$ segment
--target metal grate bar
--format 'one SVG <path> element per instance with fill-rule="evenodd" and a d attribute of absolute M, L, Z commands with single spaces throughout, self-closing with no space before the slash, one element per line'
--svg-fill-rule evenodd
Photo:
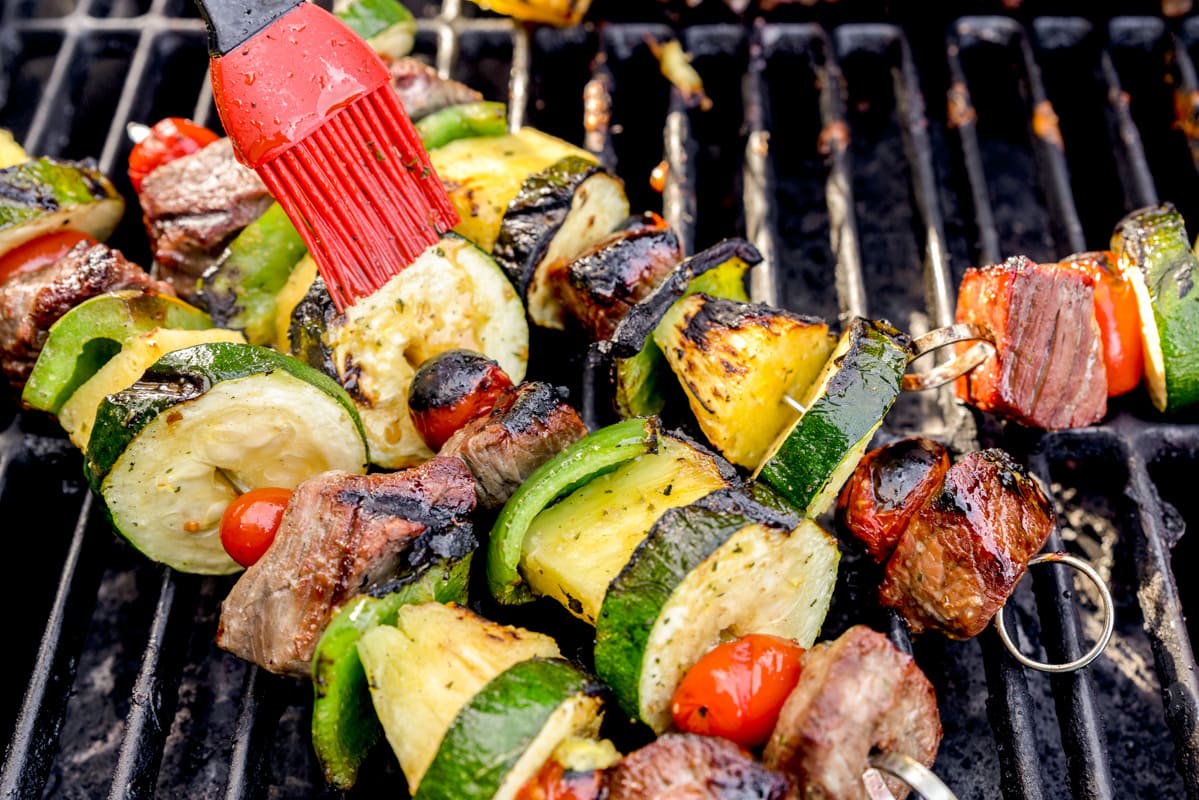
<path fill-rule="evenodd" d="M 1126 206 L 1132 208 L 1154 205 L 1158 202 L 1158 195 L 1141 140 L 1139 131 L 1131 116 L 1129 94 L 1123 89 L 1109 50 L 1105 49 L 1101 53 L 1100 71 L 1107 91 L 1110 114 L 1114 131 L 1112 138 L 1117 152 L 1117 168 L 1125 188 Z"/>
<path fill-rule="evenodd" d="M 260 700 L 269 690 L 262 670 L 255 665 L 247 665 L 246 680 L 234 736 L 229 775 L 224 796 L 225 800 L 242 800 L 252 796 L 257 785 L 261 783 L 261 765 L 265 757 L 266 744 L 261 733 L 263 715 Z"/>
<path fill-rule="evenodd" d="M 761 36 L 764 25 L 760 21 L 751 30 L 749 61 L 742 87 L 743 115 L 748 132 L 742 171 L 743 193 L 742 200 L 745 212 L 747 239 L 757 247 L 764 260 L 750 272 L 750 294 L 754 301 L 778 306 L 781 300 L 777 237 L 777 209 L 774 201 L 775 191 L 772 159 L 770 155 L 769 103 L 763 74 L 766 68 Z"/>
<path fill-rule="evenodd" d="M 687 105 L 678 89 L 672 86 L 669 108 L 663 133 L 665 161 L 668 167 L 662 201 L 663 216 L 676 233 L 685 256 L 694 253 L 696 216 L 695 169 L 696 143 L 691 131 L 691 125 Z"/>
<path fill-rule="evenodd" d="M 960 19 L 950 33 L 947 50 L 947 61 L 951 83 L 947 95 L 947 121 L 949 126 L 957 131 L 962 161 L 967 177 L 978 236 L 979 262 L 985 264 L 995 263 L 1001 260 L 998 229 L 987 188 L 977 127 L 977 113 L 972 101 L 960 55 L 962 38 L 971 34 L 971 27 Z"/>

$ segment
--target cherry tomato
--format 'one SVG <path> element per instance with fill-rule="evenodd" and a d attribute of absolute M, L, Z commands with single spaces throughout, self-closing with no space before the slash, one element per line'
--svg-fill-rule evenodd
<path fill-rule="evenodd" d="M 673 697 L 672 714 L 675 726 L 685 732 L 723 737 L 747 748 L 757 747 L 768 739 L 784 703 L 799 679 L 801 657 L 806 650 L 793 641 L 779 637 L 761 634 L 750 634 L 718 646 L 701 658 L 685 675 Z"/>
<path fill-rule="evenodd" d="M 143 179 L 157 167 L 183 156 L 197 151 L 219 138 L 217 133 L 186 119 L 168 116 L 151 127 L 149 135 L 134 146 L 130 154 L 128 174 L 135 190 L 140 192 Z"/>
<path fill-rule="evenodd" d="M 292 493 L 288 488 L 265 487 L 252 490 L 241 495 L 228 506 L 222 516 L 220 527 L 221 542 L 228 554 L 242 566 L 248 567 L 261 558 L 273 541 Z"/>
<path fill-rule="evenodd" d="M 430 449 L 437 451 L 454 432 L 475 418 L 490 413 L 501 393 L 512 386 L 511 380 L 496 362 L 472 351 L 459 349 L 444 352 L 426 361 L 418 369 L 409 388 L 409 411 L 414 425 Z"/>
<path fill-rule="evenodd" d="M 22 244 L 0 257 L 0 283 L 17 274 L 35 271 L 58 260 L 82 240 L 94 244 L 97 240 L 85 233 L 72 230 L 64 230 L 43 235 Z"/>
<path fill-rule="evenodd" d="M 1072 257 L 1061 264 L 1090 276 L 1094 281 L 1094 306 L 1103 346 L 1108 397 L 1123 394 L 1137 387 L 1143 372 L 1143 360 L 1141 322 L 1135 291 L 1116 265 L 1116 257 L 1111 252 L 1095 252 Z"/>
<path fill-rule="evenodd" d="M 603 772 L 599 770 L 579 773 L 567 772 L 554 758 L 550 758 L 536 775 L 520 788 L 514 800 L 598 800 L 603 786 Z"/>

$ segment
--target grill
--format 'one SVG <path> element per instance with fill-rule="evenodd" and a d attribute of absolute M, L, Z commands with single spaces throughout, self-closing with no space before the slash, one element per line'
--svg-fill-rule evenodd
<path fill-rule="evenodd" d="M 1199 19 L 1095 15 L 1088 3 L 1035 9 L 1092 16 L 1037 16 L 972 2 L 973 16 L 954 18 L 925 7 L 891 12 L 850 2 L 815 9 L 782 7 L 746 24 L 715 3 L 680 11 L 642 1 L 611 9 L 613 22 L 570 30 L 525 30 L 450 0 L 420 21 L 416 50 L 448 73 L 510 104 L 510 118 L 588 146 L 625 178 L 633 209 L 661 209 L 692 252 L 734 234 L 749 237 L 768 258 L 753 274 L 754 297 L 834 320 L 858 313 L 886 318 L 915 334 L 951 322 L 956 286 L 965 268 L 1021 252 L 1038 261 L 1105 246 L 1113 224 L 1125 211 L 1164 199 L 1199 225 L 1199 81 L 1192 58 L 1199 47 Z M 214 647 L 219 604 L 233 581 L 180 575 L 149 563 L 113 535 L 84 482 L 79 455 L 48 421 L 9 409 L 0 418 L 0 513 L 15 574 L 0 583 L 8 641 L 0 720 L 14 720 L 0 781 L 4 797 L 328 797 L 308 740 L 311 687 L 265 673 Z M 1190 472 L 1199 451 L 1199 426 L 1159 419 L 1139 396 L 1117 401 L 1103 426 L 1039 436 L 968 412 L 945 390 L 900 398 L 879 439 L 921 432 L 966 450 L 996 443 L 1016 454 L 1053 490 L 1061 524 L 1048 546 L 1091 559 L 1108 581 L 1116 599 L 1116 633 L 1105 655 L 1080 673 L 1051 677 L 1025 670 L 1005 653 L 993 629 L 965 644 L 932 636 L 915 642 L 873 602 L 877 575 L 868 563 L 846 555 L 826 635 L 866 621 L 915 654 L 937 689 L 946 734 L 936 769 L 961 798 L 1199 797 L 1199 691 L 1185 610 L 1199 601 L 1184 582 L 1195 546 L 1181 534 L 1199 512 Z M 124 167 L 125 123 L 178 115 L 217 124 L 207 83 L 204 27 L 186 0 L 8 0 L 0 30 L 0 119 L 32 153 L 96 159 L 132 202 L 113 243 L 140 264 L 151 261 Z M 1015 593 L 1007 618 L 1024 652 L 1055 661 L 1079 656 L 1102 627 L 1093 597 L 1061 567 L 1040 567 Z M 693 55 L 715 109 L 691 111 L 658 75 L 645 39 L 675 36 Z M 352 796 L 396 793 L 403 780 L 390 753 L 379 753 Z M 583 90 L 610 102 L 610 127 L 584 127 Z M 663 196 L 650 189 L 646 176 L 663 157 L 671 168 Z M 581 358 L 553 377 L 569 383 L 580 399 Z M 565 345 L 537 333 L 533 349 Z"/>

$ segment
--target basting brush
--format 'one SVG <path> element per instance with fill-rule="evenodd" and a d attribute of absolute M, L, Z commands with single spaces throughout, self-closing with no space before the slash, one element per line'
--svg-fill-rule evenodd
<path fill-rule="evenodd" d="M 376 290 L 458 222 L 458 216 L 435 173 L 419 137 L 391 87 L 389 70 L 369 46 L 339 19 L 314 4 L 300 0 L 196 0 L 208 27 L 212 85 L 217 112 L 240 160 L 257 172 L 305 241 L 339 311 Z"/>

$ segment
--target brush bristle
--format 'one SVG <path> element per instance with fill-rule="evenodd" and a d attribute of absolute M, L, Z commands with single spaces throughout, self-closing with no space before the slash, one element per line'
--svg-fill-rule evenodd
<path fill-rule="evenodd" d="M 458 223 L 458 217 L 432 167 L 420 139 L 389 84 L 384 86 L 336 112 L 317 130 L 278 157 L 261 166 L 257 172 L 291 219 L 311 252 L 339 312 L 359 298 L 370 295 Z"/>

